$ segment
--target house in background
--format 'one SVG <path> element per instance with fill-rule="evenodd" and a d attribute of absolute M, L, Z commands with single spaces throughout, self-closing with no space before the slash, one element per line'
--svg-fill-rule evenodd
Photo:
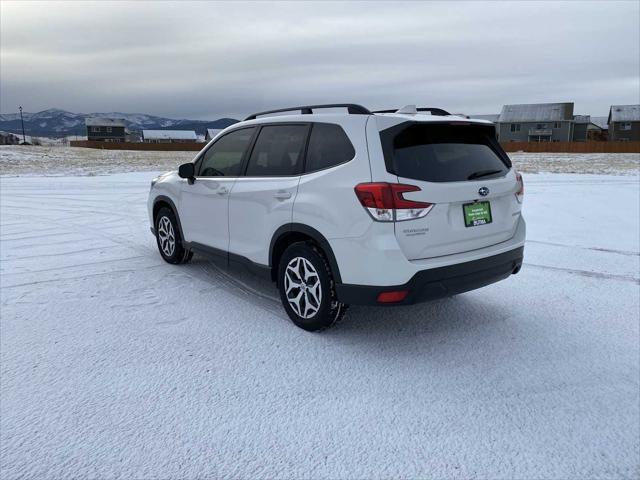
<path fill-rule="evenodd" d="M 574 106 L 573 102 L 561 103 L 527 104 L 504 105 L 498 120 L 498 137 L 501 142 L 537 142 L 572 141 L 574 124 L 573 113 Z"/>
<path fill-rule="evenodd" d="M 126 142 L 135 143 L 141 143 L 142 141 L 142 133 L 139 131 L 127 131 L 125 139 L 126 139 Z"/>
<path fill-rule="evenodd" d="M 606 140 L 602 133 L 602 128 L 594 122 L 592 120 L 590 115 L 574 115 L 574 128 L 572 141 L 576 142 L 595 141 Z"/>
<path fill-rule="evenodd" d="M 212 139 L 222 131 L 224 129 L 207 129 L 205 136 L 205 141 L 209 141 Z"/>
<path fill-rule="evenodd" d="M 119 119 L 95 117 L 89 117 L 85 119 L 85 123 L 87 131 L 87 140 L 92 141 L 119 142 L 124 142 L 126 134 L 126 127 L 124 119 Z"/>
<path fill-rule="evenodd" d="M 601 131 L 602 139 L 604 140 L 608 140 L 608 117 L 606 116 L 591 116 L 591 122 L 595 124 L 600 127 Z"/>
<path fill-rule="evenodd" d="M 479 119 L 491 121 L 492 123 L 497 124 L 499 120 L 500 114 L 482 114 L 478 115 L 469 115 L 468 118 L 473 119 Z"/>
<path fill-rule="evenodd" d="M 609 134 L 609 140 L 614 141 L 640 141 L 640 105 L 612 105 L 608 116 Z"/>
<path fill-rule="evenodd" d="M 20 139 L 17 135 L 7 132 L 2 132 L 4 131 L 0 132 L 0 145 L 16 145 L 20 143 Z"/>
<path fill-rule="evenodd" d="M 190 130 L 143 130 L 142 134 L 143 142 L 148 143 L 195 143 L 197 139 L 196 131 Z"/>

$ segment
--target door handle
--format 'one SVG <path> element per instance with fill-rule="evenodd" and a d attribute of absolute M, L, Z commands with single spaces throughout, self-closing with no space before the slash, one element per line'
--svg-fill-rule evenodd
<path fill-rule="evenodd" d="M 217 191 L 216 193 L 219 195 L 225 195 L 229 193 L 229 190 L 225 187 L 220 187 Z"/>
<path fill-rule="evenodd" d="M 279 200 L 285 200 L 291 198 L 292 194 L 290 192 L 282 191 L 278 191 L 273 195 L 274 197 L 275 198 Z"/>

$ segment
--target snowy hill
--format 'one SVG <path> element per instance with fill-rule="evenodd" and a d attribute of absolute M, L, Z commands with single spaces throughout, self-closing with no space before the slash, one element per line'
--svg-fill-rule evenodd
<path fill-rule="evenodd" d="M 56 137 L 71 135 L 82 135 L 86 133 L 84 119 L 89 116 L 123 118 L 129 131 L 139 131 L 143 129 L 161 129 L 166 128 L 196 130 L 197 133 L 204 135 L 207 128 L 224 128 L 238 121 L 234 119 L 226 118 L 210 121 L 179 119 L 173 119 L 138 113 L 107 112 L 95 113 L 74 113 L 58 109 L 50 109 L 35 113 L 23 112 L 25 131 L 27 135 Z M 0 114 L 0 130 L 12 132 L 21 132 L 20 116 L 18 112 L 9 114 Z"/>

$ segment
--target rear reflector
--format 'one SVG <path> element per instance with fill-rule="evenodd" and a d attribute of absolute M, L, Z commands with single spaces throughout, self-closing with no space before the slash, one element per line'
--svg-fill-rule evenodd
<path fill-rule="evenodd" d="M 400 302 L 404 300 L 408 294 L 408 291 L 391 291 L 387 292 L 383 292 L 378 295 L 377 300 L 380 303 L 393 303 Z"/>
<path fill-rule="evenodd" d="M 433 207 L 431 203 L 405 199 L 402 193 L 420 191 L 419 187 L 412 185 L 400 184 L 381 182 L 359 183 L 354 189 L 357 197 L 362 205 L 376 221 L 388 222 L 410 220 L 426 216 Z"/>

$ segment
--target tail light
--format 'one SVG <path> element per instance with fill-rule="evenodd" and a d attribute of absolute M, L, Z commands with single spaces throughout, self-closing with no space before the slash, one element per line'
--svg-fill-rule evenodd
<path fill-rule="evenodd" d="M 419 187 L 411 185 L 377 182 L 372 183 L 362 183 L 357 185 L 354 190 L 361 204 L 369 213 L 374 220 L 384 222 L 403 221 L 425 217 L 433 207 L 433 204 L 419 201 L 408 200 L 403 197 L 404 193 L 409 192 L 420 191 Z"/>
<path fill-rule="evenodd" d="M 518 188 L 515 194 L 518 203 L 522 203 L 524 195 L 524 185 L 522 176 L 519 172 L 515 172 Z"/>

